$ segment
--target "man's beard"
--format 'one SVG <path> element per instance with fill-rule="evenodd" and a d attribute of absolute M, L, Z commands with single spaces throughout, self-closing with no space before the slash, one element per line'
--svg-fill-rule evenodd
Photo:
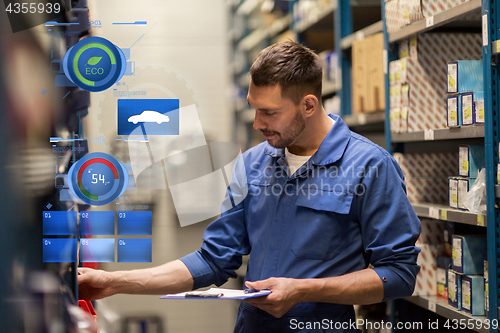
<path fill-rule="evenodd" d="M 306 126 L 305 121 L 302 117 L 299 111 L 297 109 L 294 119 L 285 132 L 281 133 L 272 131 L 268 132 L 262 131 L 267 134 L 275 134 L 276 138 L 271 140 L 275 141 L 271 143 L 268 139 L 268 143 L 272 146 L 276 148 L 284 148 L 289 146 L 296 141 L 298 137 L 304 130 Z"/>

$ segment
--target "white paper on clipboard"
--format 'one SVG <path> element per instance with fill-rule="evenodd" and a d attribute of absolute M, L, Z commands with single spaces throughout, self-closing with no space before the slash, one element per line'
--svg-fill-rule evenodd
<path fill-rule="evenodd" d="M 244 290 L 240 290 L 220 288 L 211 288 L 205 291 L 198 291 L 186 292 L 174 294 L 169 294 L 159 297 L 162 299 L 197 299 L 195 300 L 204 299 L 220 299 L 241 300 L 258 297 L 267 296 L 272 292 L 269 290 L 263 290 L 255 292 L 249 293 L 245 293 Z M 198 294 L 198 296 L 187 297 L 186 294 L 191 294 L 195 295 Z M 219 295 L 221 296 L 207 297 L 203 295 Z"/>

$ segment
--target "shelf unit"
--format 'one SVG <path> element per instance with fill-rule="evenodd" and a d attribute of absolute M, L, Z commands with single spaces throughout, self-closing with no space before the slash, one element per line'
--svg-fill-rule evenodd
<path fill-rule="evenodd" d="M 232 27 L 229 39 L 232 43 L 232 52 L 246 55 L 246 66 L 233 66 L 239 68 L 233 74 L 233 81 L 238 91 L 238 101 L 234 104 L 236 130 L 234 136 L 240 135 L 243 128 L 246 132 L 247 148 L 253 145 L 249 142 L 256 139 L 252 134 L 251 122 L 253 118 L 247 108 L 245 99 L 250 79 L 248 70 L 252 59 L 262 48 L 275 42 L 281 35 L 285 33 L 302 43 L 318 51 L 334 48 L 340 56 L 338 66 L 343 68 L 340 83 L 335 85 L 329 82 L 323 82 L 323 97 L 328 98 L 340 96 L 340 114 L 352 129 L 368 136 L 373 133 L 379 133 L 382 138 L 378 143 L 384 145 L 385 141 L 383 139 L 384 124 L 381 113 L 362 115 L 358 117 L 350 116 L 351 112 L 350 93 L 351 80 L 350 76 L 351 62 L 350 48 L 353 42 L 382 31 L 382 22 L 380 16 L 374 17 L 373 10 L 365 10 L 366 6 L 378 8 L 374 13 L 379 15 L 380 0 L 335 0 L 318 9 L 310 11 L 309 15 L 296 22 L 294 21 L 293 8 L 297 0 L 291 0 L 289 4 L 289 13 L 275 20 L 269 27 L 258 27 L 252 30 L 245 28 L 243 32 L 239 34 Z M 231 9 L 236 16 L 244 18 L 254 14 L 260 9 L 261 0 L 231 1 Z M 326 38 L 330 47 L 307 44 L 312 34 L 325 32 L 326 31 L 333 32 L 332 39 Z M 360 31 L 353 33 L 353 27 L 359 27 Z M 237 38 L 238 34 L 242 38 Z"/>
<path fill-rule="evenodd" d="M 438 14 L 413 23 L 395 32 L 389 34 L 384 24 L 386 69 L 386 135 L 387 147 L 390 149 L 403 146 L 407 143 L 436 141 L 443 142 L 442 140 L 484 139 L 486 160 L 487 204 L 487 216 L 478 215 L 441 205 L 425 203 L 413 203 L 413 207 L 418 216 L 477 226 L 484 227 L 487 235 L 488 261 L 490 292 L 489 299 L 490 309 L 489 318 L 477 316 L 470 316 L 449 306 L 446 300 L 433 296 L 415 296 L 405 299 L 413 304 L 432 311 L 448 319 L 498 320 L 498 307 L 500 295 L 498 289 L 499 276 L 498 267 L 500 263 L 498 230 L 500 230 L 498 208 L 495 207 L 495 197 L 500 195 L 500 188 L 495 184 L 496 166 L 498 159 L 499 126 L 498 97 L 498 70 L 496 62 L 492 62 L 492 51 L 496 51 L 498 37 L 499 3 L 493 0 L 470 0 Z M 421 132 L 391 134 L 389 126 L 389 82 L 387 70 L 389 62 L 398 58 L 392 47 L 393 43 L 417 34 L 422 33 L 445 26 L 449 29 L 460 26 L 462 18 L 472 16 L 477 14 L 482 15 L 482 23 L 478 19 L 473 23 L 482 27 L 483 33 L 483 55 L 485 86 L 485 125 L 464 127 L 456 129 L 429 130 Z M 382 1 L 383 19 L 385 23 L 385 1 Z M 487 331 L 484 327 L 477 332 L 497 331 L 492 329 Z"/>
<path fill-rule="evenodd" d="M 419 217 L 431 218 L 439 220 L 454 222 L 478 226 L 482 227 L 486 227 L 487 217 L 483 215 L 474 214 L 467 211 L 451 208 L 448 206 L 438 204 L 426 203 L 412 203 L 413 208 Z"/>
<path fill-rule="evenodd" d="M 472 319 L 471 323 L 474 323 L 475 331 L 482 333 L 488 333 L 489 331 L 483 327 L 487 327 L 487 318 L 483 316 L 473 316 L 466 313 L 462 311 L 459 311 L 448 305 L 447 300 L 436 296 L 410 296 L 412 297 L 405 298 L 405 300 L 422 308 L 424 308 L 448 319 L 450 319 L 449 323 L 451 328 L 456 323 L 451 320 L 458 320 L 457 324 L 459 325 L 461 319 L 467 325 L 468 321 Z"/>
<path fill-rule="evenodd" d="M 465 139 L 480 138 L 484 138 L 485 134 L 485 127 L 480 125 L 475 126 L 470 126 L 458 128 L 453 128 L 434 130 L 429 130 L 417 132 L 401 133 L 392 133 L 392 143 L 404 142 L 427 141 L 446 140 Z"/>

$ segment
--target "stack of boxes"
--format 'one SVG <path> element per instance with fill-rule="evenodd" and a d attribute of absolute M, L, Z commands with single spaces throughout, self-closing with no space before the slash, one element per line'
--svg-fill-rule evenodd
<path fill-rule="evenodd" d="M 468 210 L 464 204 L 465 197 L 470 188 L 474 183 L 480 170 L 485 167 L 485 150 L 483 146 L 462 145 L 464 146 L 459 146 L 459 155 L 458 165 L 459 177 L 449 177 L 448 183 L 449 199 L 449 207 L 464 210 Z"/>
<path fill-rule="evenodd" d="M 421 251 L 416 262 L 421 268 L 417 276 L 415 288 L 413 295 L 425 296 L 430 295 L 436 295 L 438 288 L 437 283 L 438 279 L 437 262 L 439 256 L 443 251 L 443 222 L 421 218 L 421 233 L 416 245 L 421 249 Z"/>
<path fill-rule="evenodd" d="M 485 305 L 485 281 L 483 276 L 486 256 L 486 240 L 485 236 L 475 236 L 453 235 L 452 269 L 448 269 L 448 303 L 459 310 L 462 310 L 472 315 L 484 315 Z"/>
<path fill-rule="evenodd" d="M 321 12 L 324 8 L 332 5 L 333 0 L 318 0 L 314 1 L 306 0 L 299 0 L 294 3 L 293 8 L 293 18 L 295 23 L 297 23 L 307 19 L 307 18 L 317 16 L 319 12 Z"/>
<path fill-rule="evenodd" d="M 384 66 L 383 52 L 384 46 L 383 34 L 379 33 L 358 41 L 353 42 L 352 51 L 352 113 L 357 114 L 365 112 L 371 112 L 380 111 L 385 109 L 385 78 L 383 70 Z"/>
<path fill-rule="evenodd" d="M 447 66 L 447 123 L 448 127 L 458 127 L 476 124 L 484 124 L 485 117 L 484 112 L 484 91 L 483 64 L 483 60 L 461 60 L 457 61 L 449 62 Z"/>
<path fill-rule="evenodd" d="M 422 34 L 400 43 L 400 60 L 392 61 L 389 65 L 391 133 L 399 133 L 423 131 L 429 129 L 440 129 L 447 128 L 446 96 L 445 92 L 447 88 L 447 64 L 457 58 L 470 60 L 482 58 L 482 44 L 481 35 L 477 34 L 428 33 Z"/>
<path fill-rule="evenodd" d="M 405 26 L 421 19 L 430 17 L 453 7 L 470 0 L 385 0 L 385 13 L 387 24 L 387 28 L 389 33 L 397 31 Z"/>
<path fill-rule="evenodd" d="M 452 222 L 432 220 L 421 218 L 421 235 L 417 242 L 417 246 L 421 249 L 417 262 L 421 267 L 413 295 L 426 296 L 436 295 L 447 300 L 449 305 L 472 315 L 485 315 L 485 309 L 488 309 L 488 283 L 486 255 L 486 241 L 485 236 L 467 235 L 453 235 L 454 230 Z"/>

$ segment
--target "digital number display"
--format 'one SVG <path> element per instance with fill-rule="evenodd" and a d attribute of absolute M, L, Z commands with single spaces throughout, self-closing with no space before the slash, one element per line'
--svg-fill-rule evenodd
<path fill-rule="evenodd" d="M 30 13 L 33 14 L 37 13 L 42 14 L 40 13 L 53 14 L 51 13 L 57 14 L 61 12 L 61 5 L 58 3 L 53 3 L 49 2 L 45 3 L 41 2 L 32 3 L 28 3 L 10 2 L 6 7 L 6 11 L 10 14 L 26 14 Z"/>

